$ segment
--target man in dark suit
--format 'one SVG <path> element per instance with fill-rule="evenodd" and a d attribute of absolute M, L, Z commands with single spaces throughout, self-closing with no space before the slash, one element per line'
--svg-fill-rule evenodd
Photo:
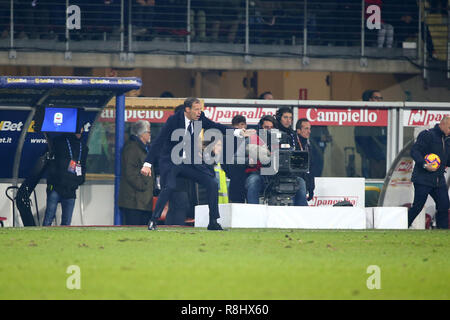
<path fill-rule="evenodd" d="M 196 98 L 187 98 L 184 103 L 184 108 L 179 110 L 167 120 L 159 135 L 150 146 L 149 153 L 141 170 L 141 174 L 147 176 L 151 175 L 151 166 L 159 160 L 159 164 L 162 189 L 160 193 L 151 219 L 148 226 L 148 230 L 155 230 L 157 220 L 160 216 L 165 206 L 176 187 L 176 177 L 180 175 L 192 180 L 204 186 L 207 192 L 210 222 L 209 220 L 208 230 L 223 230 L 217 220 L 220 217 L 218 209 L 218 185 L 213 172 L 201 160 L 201 149 L 198 143 L 201 129 L 218 129 L 224 136 L 229 128 L 223 125 L 214 122 L 207 118 L 202 111 L 202 106 L 200 100 Z M 233 131 L 235 136 L 243 137 L 255 134 L 254 130 L 237 129 Z M 182 138 L 181 143 L 172 137 L 177 135 Z"/>

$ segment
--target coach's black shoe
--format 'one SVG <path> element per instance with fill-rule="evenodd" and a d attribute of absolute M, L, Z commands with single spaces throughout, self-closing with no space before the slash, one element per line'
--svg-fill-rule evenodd
<path fill-rule="evenodd" d="M 150 220 L 148 226 L 148 230 L 152 231 L 153 230 L 157 230 L 157 222 L 153 220 Z"/>
<path fill-rule="evenodd" d="M 225 231 L 224 230 L 219 223 L 215 222 L 210 222 L 207 228 L 207 230 L 221 231 Z"/>

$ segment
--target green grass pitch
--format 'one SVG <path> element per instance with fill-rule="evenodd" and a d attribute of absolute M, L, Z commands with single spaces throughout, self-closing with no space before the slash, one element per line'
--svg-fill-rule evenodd
<path fill-rule="evenodd" d="M 247 229 L 233 229 L 223 232 L 214 232 L 199 228 L 162 228 L 152 232 L 140 227 L 107 227 L 71 228 L 54 227 L 50 228 L 0 228 L 0 299 L 186 299 L 190 300 L 243 299 L 269 300 L 326 299 L 450 299 L 450 233 L 446 231 L 374 231 Z M 68 279 L 76 274 L 67 273 L 68 266 L 79 266 L 79 289 L 67 289 Z M 382 285 L 379 289 L 369 289 L 367 282 Z M 378 272 L 374 273 L 368 266 L 379 266 Z"/>

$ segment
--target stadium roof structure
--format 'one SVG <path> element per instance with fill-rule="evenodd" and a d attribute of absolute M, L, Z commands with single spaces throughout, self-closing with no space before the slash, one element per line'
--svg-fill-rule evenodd
<path fill-rule="evenodd" d="M 35 107 L 39 105 L 46 105 L 53 104 L 61 106 L 61 104 L 73 107 L 103 107 L 114 96 L 121 95 L 131 90 L 135 90 L 140 88 L 142 83 L 139 78 L 105 78 L 83 77 L 40 77 L 0 76 L 0 106 L 7 107 L 11 109 L 18 107 Z"/>
<path fill-rule="evenodd" d="M 1 121 L 6 122 L 8 117 L 19 119 L 22 123 L 20 127 L 15 126 L 16 136 L 11 141 L 8 151 L 13 152 L 2 152 L 2 162 L 12 164 L 6 168 L 12 171 L 13 186 L 17 185 L 21 163 L 25 138 L 30 130 L 22 130 L 22 128 L 29 128 L 37 111 L 40 106 L 49 106 L 78 108 L 96 114 L 104 108 L 111 99 L 115 97 L 116 104 L 115 171 L 115 205 L 114 220 L 115 224 L 120 224 L 120 216 L 117 205 L 118 192 L 120 181 L 120 151 L 124 143 L 125 109 L 125 92 L 139 89 L 142 84 L 141 79 L 133 77 L 120 78 L 114 77 L 33 76 L 32 76 L 0 76 L 0 112 L 4 113 Z M 0 132 L 5 133 L 4 129 L 0 128 Z M 25 159 L 29 162 L 36 159 Z"/>

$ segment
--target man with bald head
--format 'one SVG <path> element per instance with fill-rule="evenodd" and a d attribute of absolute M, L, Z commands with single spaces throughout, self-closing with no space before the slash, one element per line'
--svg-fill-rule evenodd
<path fill-rule="evenodd" d="M 445 169 L 450 166 L 450 116 L 446 116 L 434 128 L 422 131 L 418 136 L 411 150 L 411 155 L 415 162 L 415 164 L 411 180 L 414 184 L 414 201 L 412 206 L 408 211 L 408 225 L 410 226 L 416 217 L 422 210 L 429 194 L 436 203 L 436 220 L 437 228 L 444 229 L 448 229 L 448 212 L 450 200 L 444 175 Z M 437 154 L 442 162 L 438 168 L 434 168 L 425 162 L 424 157 L 431 153 Z"/>

